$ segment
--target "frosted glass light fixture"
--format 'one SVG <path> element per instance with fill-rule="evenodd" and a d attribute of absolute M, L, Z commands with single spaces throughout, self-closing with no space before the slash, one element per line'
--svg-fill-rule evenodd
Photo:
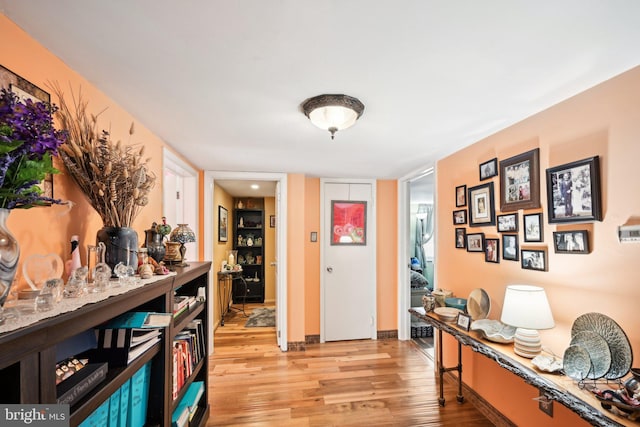
<path fill-rule="evenodd" d="M 364 106 L 362 102 L 356 98 L 347 95 L 337 94 L 327 94 L 309 98 L 302 103 L 302 109 L 304 113 L 314 125 L 324 130 L 328 130 L 331 134 L 331 139 L 334 139 L 335 134 L 338 130 L 342 130 L 351 127 L 362 114 L 364 110 Z"/>
<path fill-rule="evenodd" d="M 552 329 L 555 325 L 545 291 L 542 287 L 516 284 L 507 286 L 505 293 L 501 318 L 501 322 L 517 328 L 514 341 L 514 352 L 522 357 L 533 358 L 541 353 L 541 342 L 538 330 Z"/>

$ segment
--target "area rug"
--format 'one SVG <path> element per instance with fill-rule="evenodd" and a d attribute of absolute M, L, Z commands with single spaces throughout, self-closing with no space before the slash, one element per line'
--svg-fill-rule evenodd
<path fill-rule="evenodd" d="M 258 308 L 253 310 L 246 323 L 244 327 L 275 327 L 275 308 Z"/>

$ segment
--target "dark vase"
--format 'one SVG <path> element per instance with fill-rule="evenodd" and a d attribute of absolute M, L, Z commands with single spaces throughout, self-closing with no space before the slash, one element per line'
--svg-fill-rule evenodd
<path fill-rule="evenodd" d="M 20 252 L 19 244 L 6 225 L 6 221 L 11 211 L 7 209 L 0 209 L 0 307 L 4 305 L 15 278 Z M 0 324 L 4 322 L 0 308 Z"/>
<path fill-rule="evenodd" d="M 166 253 L 166 249 L 163 243 L 163 236 L 154 229 L 153 228 L 145 230 L 145 247 L 147 248 L 149 256 L 159 263 L 164 259 Z"/>
<path fill-rule="evenodd" d="M 138 245 L 138 235 L 134 229 L 126 227 L 104 227 L 98 231 L 96 239 L 97 243 L 102 242 L 105 244 L 105 263 L 113 270 L 116 265 L 121 262 L 126 265 L 130 265 L 137 269 L 138 259 L 137 255 Z"/>

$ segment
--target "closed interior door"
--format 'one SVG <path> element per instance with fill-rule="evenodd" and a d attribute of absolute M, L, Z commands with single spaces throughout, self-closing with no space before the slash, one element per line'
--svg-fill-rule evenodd
<path fill-rule="evenodd" d="M 325 182 L 323 188 L 323 251 L 322 292 L 323 296 L 321 337 L 325 341 L 335 341 L 376 338 L 376 322 L 375 309 L 376 305 L 375 244 L 374 186 L 370 183 L 343 183 Z"/>

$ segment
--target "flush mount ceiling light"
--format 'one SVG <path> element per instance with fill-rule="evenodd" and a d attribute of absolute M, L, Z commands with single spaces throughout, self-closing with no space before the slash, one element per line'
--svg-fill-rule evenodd
<path fill-rule="evenodd" d="M 307 99 L 302 104 L 302 108 L 304 113 L 314 125 L 331 133 L 331 140 L 337 131 L 351 127 L 362 114 L 364 110 L 364 106 L 362 102 L 356 98 L 347 95 L 337 94 L 324 94 Z"/>

